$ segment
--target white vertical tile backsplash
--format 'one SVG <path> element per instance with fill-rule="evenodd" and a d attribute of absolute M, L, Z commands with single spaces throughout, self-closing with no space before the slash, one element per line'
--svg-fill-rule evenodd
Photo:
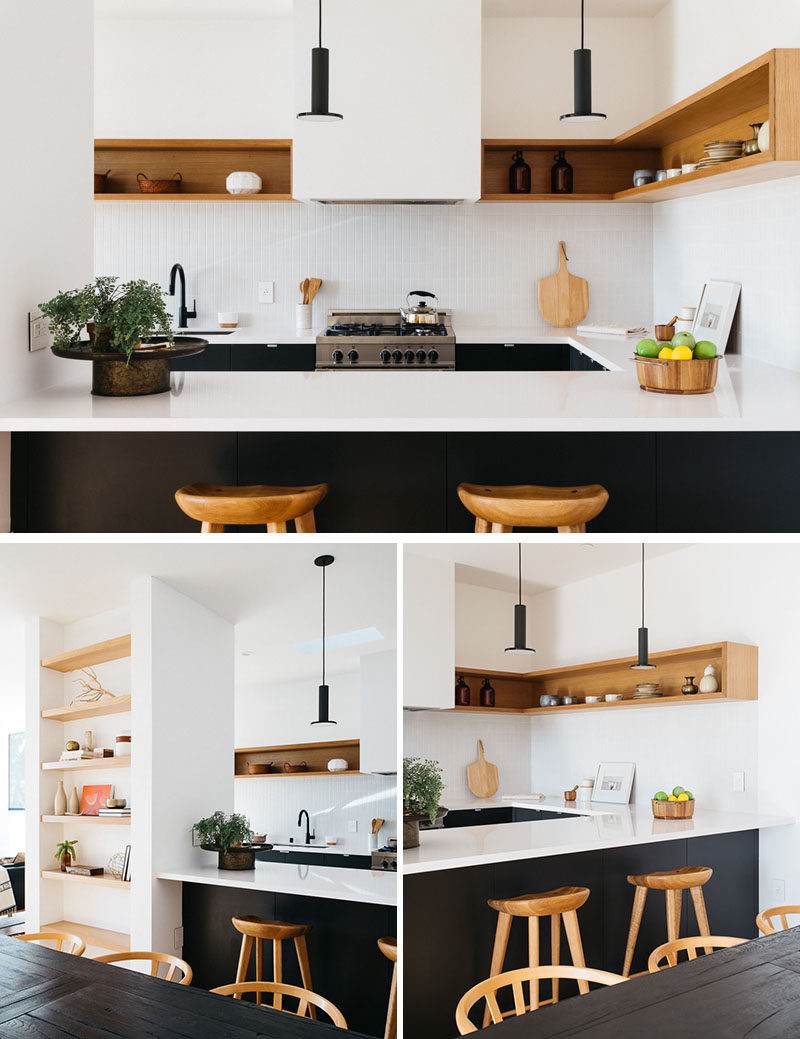
<path fill-rule="evenodd" d="M 136 202 L 96 204 L 96 273 L 157 281 L 166 287 L 170 266 L 178 260 L 186 268 L 188 300 L 198 299 L 198 327 L 215 321 L 218 310 L 238 310 L 242 325 L 292 326 L 300 278 L 317 275 L 325 281 L 315 304 L 315 324 L 323 323 L 328 307 L 396 307 L 413 288 L 436 291 L 442 306 L 454 309 L 456 335 L 460 326 L 547 329 L 537 307 L 537 280 L 556 269 L 558 240 L 565 239 L 573 272 L 589 279 L 591 320 L 650 323 L 652 314 L 652 206 L 645 205 L 614 206 L 576 203 L 455 205 L 451 206 L 324 205 L 288 203 Z M 257 304 L 257 283 L 263 279 L 276 282 L 275 304 Z"/>
<path fill-rule="evenodd" d="M 308 811 L 311 827 L 320 843 L 329 835 L 337 838 L 337 847 L 352 853 L 367 854 L 371 819 L 383 818 L 385 823 L 379 837 L 379 845 L 385 845 L 387 838 L 397 836 L 397 782 L 395 776 L 366 775 L 318 776 L 316 777 L 239 778 L 235 783 L 235 810 L 247 816 L 256 833 L 267 833 L 269 843 L 287 843 L 290 836 L 297 842 L 303 839 L 304 829 L 297 826 L 298 813 L 304 808 Z M 354 819 L 358 824 L 357 834 L 348 833 L 347 823 Z"/>

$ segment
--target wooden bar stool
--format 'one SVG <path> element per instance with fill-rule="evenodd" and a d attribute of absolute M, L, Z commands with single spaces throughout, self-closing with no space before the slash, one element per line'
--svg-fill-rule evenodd
<path fill-rule="evenodd" d="M 185 514 L 202 523 L 202 533 L 216 533 L 225 531 L 226 525 L 264 525 L 269 533 L 285 533 L 287 521 L 294 521 L 296 533 L 316 533 L 314 509 L 328 494 L 328 484 L 310 485 L 306 487 L 282 487 L 261 485 L 229 487 L 197 483 L 182 487 L 174 494 L 177 504 Z"/>
<path fill-rule="evenodd" d="M 293 939 L 304 989 L 312 991 L 311 975 L 305 936 L 312 930 L 311 925 L 294 924 L 268 920 L 252 915 L 232 917 L 232 924 L 243 936 L 235 982 L 239 985 L 245 981 L 252 949 L 255 941 L 255 982 L 263 981 L 263 941 L 273 942 L 273 982 L 282 984 L 283 942 Z M 276 990 L 273 997 L 273 1007 L 278 1010 L 282 1010 L 282 993 Z M 311 1017 L 317 1016 L 312 1004 L 308 1009 Z M 261 1004 L 262 996 L 260 992 L 256 996 L 257 1003 Z M 241 999 L 241 991 L 233 997 Z"/>
<path fill-rule="evenodd" d="M 668 942 L 678 941 L 680 929 L 682 891 L 689 890 L 693 903 L 700 936 L 706 936 L 710 934 L 702 887 L 711 877 L 714 870 L 704 867 L 682 867 L 671 870 L 627 877 L 627 881 L 635 887 L 635 892 L 622 976 L 629 976 L 648 889 L 665 891 L 667 932 Z M 711 951 L 709 946 L 705 951 Z"/>
<path fill-rule="evenodd" d="M 397 1033 L 397 939 L 392 937 L 380 938 L 377 943 L 378 947 L 385 957 L 394 963 L 388 1008 L 384 1035 L 384 1039 L 396 1039 Z"/>
<path fill-rule="evenodd" d="M 586 523 L 594 519 L 603 510 L 609 499 L 608 491 L 599 484 L 569 487 L 551 487 L 530 485 L 490 486 L 461 483 L 458 487 L 459 499 L 476 518 L 475 533 L 511 533 L 514 527 L 557 528 L 559 533 L 584 533 Z"/>
<path fill-rule="evenodd" d="M 519 896 L 514 898 L 488 901 L 488 905 L 499 912 L 489 977 L 494 977 L 502 973 L 512 920 L 515 916 L 528 918 L 528 935 L 529 967 L 540 966 L 539 917 L 550 916 L 551 958 L 553 966 L 560 964 L 560 928 L 562 918 L 574 967 L 586 967 L 576 911 L 588 900 L 590 889 L 583 887 L 563 887 L 548 892 Z M 530 992 L 531 1010 L 539 1009 L 539 978 L 531 979 Z M 552 978 L 552 1003 L 557 1003 L 559 998 L 558 978 Z M 589 984 L 584 980 L 579 980 L 578 985 L 581 994 L 589 993 Z M 483 1027 L 488 1026 L 490 1017 L 488 1003 L 484 1014 Z"/>

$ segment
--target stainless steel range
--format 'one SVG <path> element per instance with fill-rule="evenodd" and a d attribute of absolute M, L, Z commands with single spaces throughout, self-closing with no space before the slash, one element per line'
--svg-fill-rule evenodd
<path fill-rule="evenodd" d="M 316 370 L 451 370 L 455 368 L 455 337 L 451 323 L 451 311 L 439 309 L 435 313 L 435 323 L 414 323 L 406 319 L 406 312 L 395 310 L 328 311 L 328 327 L 316 340 Z"/>
<path fill-rule="evenodd" d="M 371 868 L 375 870 L 392 871 L 397 872 L 397 851 L 396 846 L 387 846 L 371 852 Z"/>

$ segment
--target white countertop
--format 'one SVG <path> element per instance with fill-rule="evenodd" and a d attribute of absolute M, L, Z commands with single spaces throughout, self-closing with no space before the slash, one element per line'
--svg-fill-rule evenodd
<path fill-rule="evenodd" d="M 411 874 L 479 865 L 496 862 L 529 859 L 665 841 L 789 825 L 796 821 L 792 817 L 750 813 L 713 811 L 696 808 L 692 820 L 659 820 L 653 818 L 650 804 L 622 806 L 592 802 L 585 806 L 579 803 L 567 805 L 561 797 L 548 797 L 538 802 L 521 796 L 510 799 L 497 798 L 447 806 L 454 809 L 507 806 L 583 814 L 575 818 L 496 824 L 422 831 L 419 848 L 404 850 L 402 873 Z"/>
<path fill-rule="evenodd" d="M 174 372 L 171 392 L 151 396 L 120 398 L 91 397 L 89 365 L 63 360 L 66 381 L 0 406 L 0 431 L 48 430 L 169 431 L 484 431 L 609 431 L 790 430 L 800 428 L 800 374 L 734 355 L 720 362 L 717 388 L 713 394 L 681 396 L 649 393 L 638 388 L 632 354 L 637 337 L 579 337 L 570 329 L 531 334 L 519 329 L 457 331 L 458 342 L 565 342 L 576 346 L 615 370 L 604 372 L 427 372 L 423 371 L 305 372 Z M 259 330 L 240 330 L 222 339 L 234 343 L 276 341 Z"/>
<path fill-rule="evenodd" d="M 286 864 L 256 861 L 255 870 L 221 870 L 211 865 L 184 867 L 173 872 L 159 872 L 156 879 L 260 891 L 392 906 L 397 905 L 397 875 L 391 872 L 334 867 Z"/>
<path fill-rule="evenodd" d="M 291 326 L 261 325 L 246 327 L 238 327 L 231 332 L 221 329 L 214 331 L 214 325 L 197 320 L 194 327 L 174 329 L 175 335 L 199 336 L 213 343 L 236 345 L 269 344 L 313 344 L 316 340 L 316 336 L 324 331 L 325 325 L 305 330 L 299 330 Z"/>

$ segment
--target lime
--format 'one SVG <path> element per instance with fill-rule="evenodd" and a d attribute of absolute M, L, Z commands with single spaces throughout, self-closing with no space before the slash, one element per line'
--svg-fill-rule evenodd
<path fill-rule="evenodd" d="M 713 359 L 717 354 L 717 348 L 715 344 L 709 341 L 701 341 L 696 344 L 694 351 L 694 357 L 698 359 Z"/>
<path fill-rule="evenodd" d="M 654 358 L 658 356 L 659 346 L 655 340 L 651 339 L 643 339 L 636 345 L 636 353 L 641 356 Z"/>
<path fill-rule="evenodd" d="M 689 791 L 684 791 L 687 797 L 687 800 L 694 800 L 693 794 Z"/>
<path fill-rule="evenodd" d="M 691 333 L 685 332 L 678 332 L 673 337 L 671 343 L 672 347 L 685 346 L 693 349 L 697 343 Z"/>
<path fill-rule="evenodd" d="M 684 345 L 680 345 L 673 348 L 672 353 L 672 360 L 691 360 L 693 356 L 692 349 L 688 346 Z"/>
<path fill-rule="evenodd" d="M 672 791 L 673 795 L 677 798 L 680 794 L 684 793 L 684 788 L 680 786 L 676 786 Z"/>
<path fill-rule="evenodd" d="M 658 359 L 671 359 L 673 354 L 672 348 L 667 346 L 662 348 L 658 354 Z"/>
<path fill-rule="evenodd" d="M 659 801 L 667 801 L 668 797 L 667 793 L 663 791 L 659 791 L 654 795 L 653 799 Z"/>

